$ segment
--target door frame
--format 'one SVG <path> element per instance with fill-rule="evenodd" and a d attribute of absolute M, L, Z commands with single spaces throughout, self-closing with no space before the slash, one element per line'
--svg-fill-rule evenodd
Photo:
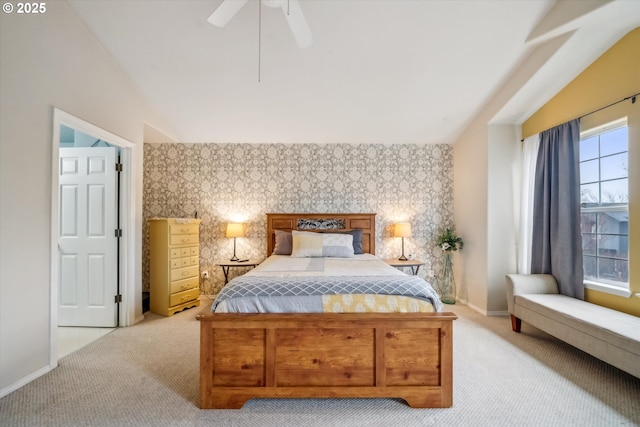
<path fill-rule="evenodd" d="M 60 126 L 63 125 L 95 137 L 120 148 L 120 155 L 123 168 L 120 183 L 120 222 L 123 233 L 120 243 L 120 254 L 119 258 L 120 266 L 120 293 L 122 297 L 119 313 L 119 324 L 124 327 L 135 323 L 135 237 L 138 231 L 135 226 L 135 188 L 133 180 L 134 175 L 133 171 L 135 144 L 132 142 L 54 107 L 53 112 L 52 166 L 51 230 L 50 289 L 50 364 L 52 369 L 57 366 L 58 356 L 57 330 L 58 315 L 59 273 L 58 261 L 60 254 L 58 245 L 59 225 L 59 170 Z"/>

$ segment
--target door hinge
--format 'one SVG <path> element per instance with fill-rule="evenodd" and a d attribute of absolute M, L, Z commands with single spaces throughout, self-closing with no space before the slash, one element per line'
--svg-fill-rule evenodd
<path fill-rule="evenodd" d="M 123 171 L 123 167 L 122 163 L 119 162 L 115 164 L 115 168 L 116 172 L 121 172 Z"/>
<path fill-rule="evenodd" d="M 115 237 L 117 238 L 122 237 L 122 229 L 115 229 Z"/>
<path fill-rule="evenodd" d="M 116 295 L 115 296 L 115 303 L 121 303 L 122 301 L 122 295 L 120 294 Z"/>

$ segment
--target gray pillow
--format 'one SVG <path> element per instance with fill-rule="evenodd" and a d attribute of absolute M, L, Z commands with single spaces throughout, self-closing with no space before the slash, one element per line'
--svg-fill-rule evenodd
<path fill-rule="evenodd" d="M 280 255 L 291 255 L 292 251 L 292 233 L 290 232 L 279 230 L 275 230 L 275 245 L 273 250 L 273 254 Z"/>

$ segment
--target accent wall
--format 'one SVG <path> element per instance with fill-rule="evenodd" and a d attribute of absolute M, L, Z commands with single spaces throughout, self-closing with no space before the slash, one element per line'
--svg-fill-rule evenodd
<path fill-rule="evenodd" d="M 201 281 L 201 291 L 206 294 L 217 294 L 224 283 L 222 271 L 215 263 L 228 260 L 233 255 L 233 240 L 225 237 L 226 222 L 246 222 L 246 237 L 237 239 L 237 256 L 260 261 L 266 257 L 266 213 L 324 213 L 367 212 L 376 213 L 376 241 L 377 255 L 383 258 L 398 258 L 401 252 L 401 239 L 391 237 L 393 222 L 411 222 L 413 236 L 405 239 L 405 254 L 427 262 L 419 274 L 425 278 L 430 268 L 439 273 L 442 267 L 441 250 L 435 246 L 434 240 L 439 227 L 453 223 L 453 148 L 449 145 L 314 144 L 169 144 L 144 144 L 143 245 L 143 289 L 149 289 L 148 219 L 152 217 L 194 217 L 196 212 L 201 219 L 200 234 L 200 271 L 209 271 L 211 279 Z"/>

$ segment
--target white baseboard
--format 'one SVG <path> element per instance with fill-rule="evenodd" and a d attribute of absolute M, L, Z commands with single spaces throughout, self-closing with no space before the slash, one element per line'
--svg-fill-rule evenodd
<path fill-rule="evenodd" d="M 0 398 L 1 398 L 11 393 L 24 386 L 30 382 L 51 371 L 54 368 L 50 366 L 46 366 L 29 375 L 25 376 L 9 386 L 4 388 L 0 389 Z"/>
<path fill-rule="evenodd" d="M 507 317 L 510 315 L 508 311 L 488 311 L 486 315 L 490 317 Z"/>
<path fill-rule="evenodd" d="M 509 316 L 509 315 L 508 311 L 488 311 L 480 308 L 472 304 L 465 303 L 467 306 L 480 313 L 488 317 L 502 317 Z"/>

